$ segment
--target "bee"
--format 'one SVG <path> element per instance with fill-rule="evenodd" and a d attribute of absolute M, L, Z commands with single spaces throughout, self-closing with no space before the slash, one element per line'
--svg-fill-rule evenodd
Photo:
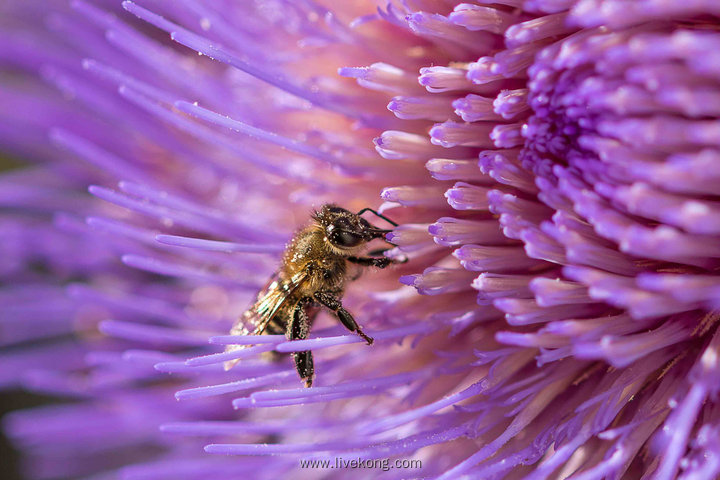
<path fill-rule="evenodd" d="M 366 341 L 369 346 L 374 340 L 364 333 L 349 311 L 344 308 L 341 300 L 351 271 L 359 272 L 358 266 L 384 268 L 397 261 L 380 255 L 387 249 L 382 249 L 371 252 L 366 256 L 361 255 L 367 243 L 375 239 L 381 239 L 391 245 L 384 237 L 391 231 L 374 226 L 360 216 L 366 212 L 371 212 L 394 226 L 398 224 L 368 207 L 355 214 L 334 204 L 326 204 L 318 211 L 314 212 L 311 224 L 296 233 L 287 246 L 279 269 L 258 294 L 255 302 L 234 324 L 230 333 L 236 335 L 284 334 L 289 340 L 307 339 L 314 318 L 322 307 L 330 310 L 348 330 L 355 333 Z M 313 356 L 311 351 L 293 352 L 295 368 L 307 388 L 312 385 L 314 374 Z M 225 370 L 229 369 L 239 360 L 233 360 L 225 362 Z M 242 349 L 240 345 L 226 347 L 226 352 Z"/>

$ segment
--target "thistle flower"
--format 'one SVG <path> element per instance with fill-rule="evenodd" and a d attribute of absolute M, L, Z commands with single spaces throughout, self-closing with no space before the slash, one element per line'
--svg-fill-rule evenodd
<path fill-rule="evenodd" d="M 4 258 L 13 259 L 2 267 L 3 343 L 18 346 L 3 356 L 3 384 L 66 397 L 70 403 L 13 413 L 4 420 L 7 432 L 27 452 L 29 477 L 156 478 L 277 478 L 287 474 L 316 477 L 317 471 L 300 469 L 299 460 L 420 458 L 422 470 L 391 469 L 387 478 L 715 478 L 720 473 L 717 310 L 718 160 L 718 8 L 713 1 L 497 0 L 467 4 L 439 1 L 341 4 L 329 8 L 315 2 L 75 2 L 26 2 L 4 4 L 0 134 L 5 151 L 28 165 L 2 175 Z M 375 206 L 379 194 L 383 211 L 402 224 L 388 236 L 408 264 L 355 281 L 343 301 L 377 342 L 370 348 L 327 318 L 319 318 L 311 340 L 288 342 L 282 336 L 232 337 L 228 329 L 275 267 L 284 243 L 314 207 L 331 200 L 348 208 Z M 289 361 L 267 362 L 259 354 L 308 350 L 316 352 L 317 386 L 302 388 Z M 375 477 L 377 471 L 326 470 L 325 475 Z M 255 344 L 249 348 L 222 353 L 227 344 Z M 227 373 L 222 363 L 242 359 Z"/>

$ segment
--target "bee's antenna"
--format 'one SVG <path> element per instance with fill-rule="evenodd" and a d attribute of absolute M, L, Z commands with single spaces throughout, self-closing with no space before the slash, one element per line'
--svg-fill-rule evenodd
<path fill-rule="evenodd" d="M 385 216 L 370 208 L 363 208 L 363 209 L 359 211 L 356 215 L 361 215 L 367 211 L 371 212 L 380 218 L 384 219 L 386 221 L 394 226 L 398 227 L 398 224 L 391 220 L 386 217 Z"/>

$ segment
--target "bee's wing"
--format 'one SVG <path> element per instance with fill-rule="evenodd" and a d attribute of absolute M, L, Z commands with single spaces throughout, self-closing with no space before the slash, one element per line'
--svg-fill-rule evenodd
<path fill-rule="evenodd" d="M 230 331 L 230 335 L 261 335 L 265 333 L 268 325 L 273 318 L 289 300 L 297 289 L 307 281 L 307 275 L 303 273 L 296 274 L 288 281 L 281 281 L 279 275 L 275 272 L 266 285 L 258 294 L 255 302 L 235 323 Z M 229 352 L 239 350 L 247 347 L 249 345 L 229 345 L 224 352 Z M 227 371 L 240 360 L 235 359 L 225 362 L 224 366 Z"/>
<path fill-rule="evenodd" d="M 276 271 L 271 277 L 266 284 L 258 293 L 254 302 L 234 323 L 230 331 L 230 335 L 259 335 L 263 333 L 272 317 L 271 315 L 263 315 L 263 313 L 273 302 L 281 305 L 282 298 L 276 294 L 281 293 L 279 276 Z"/>

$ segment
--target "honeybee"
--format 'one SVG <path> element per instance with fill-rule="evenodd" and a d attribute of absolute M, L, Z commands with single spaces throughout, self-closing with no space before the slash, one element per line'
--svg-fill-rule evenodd
<path fill-rule="evenodd" d="M 255 302 L 234 324 L 230 333 L 236 335 L 284 334 L 289 340 L 307 339 L 314 318 L 322 306 L 332 311 L 344 326 L 364 339 L 369 346 L 374 340 L 364 333 L 351 314 L 343 306 L 341 301 L 352 265 L 385 268 L 396 261 L 380 255 L 387 249 L 376 250 L 365 256 L 360 255 L 367 243 L 375 239 L 381 239 L 391 245 L 383 236 L 392 230 L 377 228 L 360 216 L 366 212 L 371 212 L 394 226 L 395 222 L 367 207 L 354 213 L 333 204 L 326 204 L 318 211 L 314 212 L 311 224 L 297 232 L 287 246 L 279 269 L 258 294 Z M 312 385 L 314 374 L 312 351 L 293 352 L 295 368 L 307 388 Z M 226 352 L 245 348 L 239 344 L 226 347 Z M 225 363 L 225 370 L 229 369 L 239 360 L 232 360 Z"/>

